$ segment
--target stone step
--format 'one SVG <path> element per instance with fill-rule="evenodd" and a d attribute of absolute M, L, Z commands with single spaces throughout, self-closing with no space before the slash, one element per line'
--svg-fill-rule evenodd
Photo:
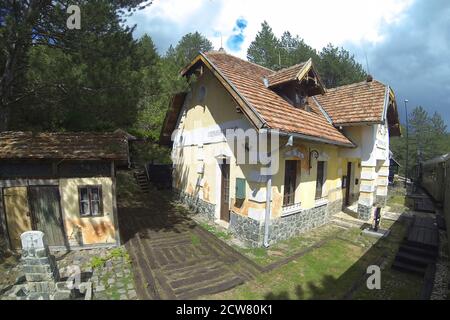
<path fill-rule="evenodd" d="M 408 253 L 403 251 L 399 251 L 396 256 L 396 260 L 401 261 L 407 263 L 411 265 L 415 265 L 421 267 L 425 267 L 429 264 L 433 263 L 434 259 L 427 257 L 420 256 L 420 255 Z"/>
<path fill-rule="evenodd" d="M 431 259 L 435 259 L 437 257 L 438 253 L 437 251 L 430 251 L 426 249 L 421 248 L 414 246 L 410 246 L 406 244 L 402 244 L 399 249 L 399 251 L 412 254 L 419 255 L 423 257 L 427 257 Z"/>
<path fill-rule="evenodd" d="M 407 263 L 396 260 L 395 260 L 393 264 L 392 265 L 392 269 L 394 269 L 398 271 L 411 273 L 416 274 L 422 276 L 424 276 L 426 271 L 426 267 L 421 267 L 413 265 L 411 265 Z"/>
<path fill-rule="evenodd" d="M 359 223 L 355 221 L 339 218 L 335 218 L 331 219 L 331 222 L 339 226 L 347 228 L 361 228 L 364 223 Z"/>

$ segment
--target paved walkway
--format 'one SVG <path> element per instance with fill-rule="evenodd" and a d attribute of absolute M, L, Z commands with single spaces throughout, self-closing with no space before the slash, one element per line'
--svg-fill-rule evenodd
<path fill-rule="evenodd" d="M 252 278 L 260 272 L 261 268 L 253 262 L 199 226 L 192 220 L 181 213 L 166 200 L 162 199 L 154 199 L 153 203 L 157 204 L 157 208 L 119 208 L 119 221 L 122 239 L 132 260 L 137 294 L 140 299 L 194 299 L 203 295 L 215 293 L 230 289 Z"/>

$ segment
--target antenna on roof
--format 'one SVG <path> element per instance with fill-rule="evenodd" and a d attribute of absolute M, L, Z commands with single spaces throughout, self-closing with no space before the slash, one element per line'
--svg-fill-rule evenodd
<path fill-rule="evenodd" d="M 369 63 L 366 51 L 364 47 L 363 46 L 363 50 L 366 62 L 366 70 L 367 74 L 371 74 L 370 73 Z"/>
<path fill-rule="evenodd" d="M 373 77 L 370 73 L 369 63 L 368 59 L 367 54 L 364 48 L 363 47 L 366 63 L 366 67 L 367 77 L 366 81 L 368 82 L 372 82 L 373 81 Z"/>
<path fill-rule="evenodd" d="M 221 42 L 219 50 L 220 52 L 224 52 L 225 51 L 223 47 L 223 40 L 222 33 L 220 33 L 220 40 Z"/>

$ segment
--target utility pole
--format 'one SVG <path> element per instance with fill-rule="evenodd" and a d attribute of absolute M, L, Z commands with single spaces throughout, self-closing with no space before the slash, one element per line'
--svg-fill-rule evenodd
<path fill-rule="evenodd" d="M 409 152 L 409 135 L 408 118 L 407 103 L 409 102 L 406 98 L 404 101 L 405 108 L 406 122 L 406 157 L 405 176 L 405 188 L 407 193 L 407 188 L 408 172 L 408 168 L 409 160 L 408 162 Z"/>

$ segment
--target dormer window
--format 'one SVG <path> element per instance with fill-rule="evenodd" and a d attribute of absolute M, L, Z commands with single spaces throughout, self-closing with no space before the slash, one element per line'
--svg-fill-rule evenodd
<path fill-rule="evenodd" d="M 324 87 L 310 59 L 306 62 L 295 65 L 291 67 L 280 70 L 269 75 L 265 81 L 268 82 L 268 87 L 296 108 L 301 108 L 308 111 L 312 110 L 308 105 L 308 97 L 318 94 L 324 93 L 325 91 Z"/>

